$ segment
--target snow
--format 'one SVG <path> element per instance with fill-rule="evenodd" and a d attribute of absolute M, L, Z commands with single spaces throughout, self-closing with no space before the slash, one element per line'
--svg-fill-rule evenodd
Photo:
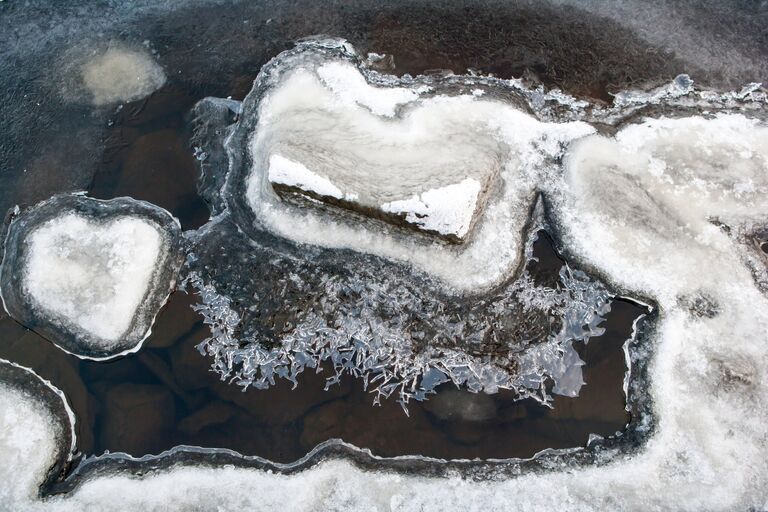
<path fill-rule="evenodd" d="M 61 426 L 56 424 L 48 410 L 35 397 L 0 381 L 0 482 L 0 510 L 23 510 L 36 500 L 39 486 L 51 466 L 58 451 L 57 444 Z"/>
<path fill-rule="evenodd" d="M 333 92 L 339 101 L 355 103 L 365 107 L 375 114 L 388 117 L 394 116 L 398 106 L 411 102 L 418 98 L 419 92 L 408 88 L 400 87 L 378 87 L 370 85 L 355 67 L 349 63 L 336 61 L 322 65 L 317 70 L 318 75 L 329 89 Z"/>
<path fill-rule="evenodd" d="M 119 44 L 115 44 L 94 56 L 84 63 L 81 70 L 83 83 L 95 105 L 102 105 L 119 102 L 126 102 L 140 99 L 150 94 L 164 85 L 166 77 L 162 67 L 143 49 L 135 49 Z"/>
<path fill-rule="evenodd" d="M 29 234 L 29 258 L 24 269 L 25 275 L 24 287 L 36 305 L 49 315 L 65 319 L 84 331 L 108 344 L 118 341 L 130 327 L 138 308 L 148 291 L 155 266 L 159 258 L 163 240 L 158 228 L 145 220 L 137 218 L 122 218 L 100 225 L 78 214 L 71 213 L 44 223 Z"/>
<path fill-rule="evenodd" d="M 270 182 L 300 189 L 321 196 L 325 196 L 340 199 L 343 197 L 343 192 L 329 180 L 311 171 L 300 163 L 292 161 L 277 154 L 270 155 L 268 175 Z"/>
<path fill-rule="evenodd" d="M 419 196 L 415 195 L 409 199 L 390 202 L 382 205 L 382 209 L 388 212 L 405 214 L 407 221 L 417 225 L 426 230 L 446 235 L 455 235 L 462 239 L 469 232 L 474 215 L 478 207 L 478 200 L 482 185 L 477 180 L 470 178 L 466 178 L 462 182 L 437 189 L 428 190 Z"/>

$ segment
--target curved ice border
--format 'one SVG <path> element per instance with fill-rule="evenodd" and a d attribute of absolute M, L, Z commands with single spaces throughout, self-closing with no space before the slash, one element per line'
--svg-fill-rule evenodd
<path fill-rule="evenodd" d="M 146 202 L 125 197 L 105 200 L 91 198 L 82 193 L 57 195 L 22 212 L 18 207 L 13 209 L 5 240 L 4 254 L 0 267 L 0 298 L 4 308 L 13 318 L 52 342 L 62 350 L 82 359 L 107 360 L 139 351 L 145 340 L 149 337 L 156 317 L 174 290 L 184 255 L 182 248 L 181 227 L 179 221 L 164 209 Z M 80 341 L 83 336 L 64 319 L 59 319 L 63 325 L 59 325 L 33 308 L 22 292 L 23 273 L 10 271 L 25 259 L 27 227 L 39 225 L 70 212 L 100 223 L 114 215 L 138 217 L 153 224 L 162 236 L 161 257 L 153 270 L 150 285 L 136 310 L 130 325 L 125 334 L 135 333 L 133 339 L 129 336 L 122 337 L 111 349 L 102 349 L 92 342 L 86 349 Z M 143 324 L 147 326 L 141 333 L 134 331 Z M 150 286 L 159 282 L 160 286 Z"/>

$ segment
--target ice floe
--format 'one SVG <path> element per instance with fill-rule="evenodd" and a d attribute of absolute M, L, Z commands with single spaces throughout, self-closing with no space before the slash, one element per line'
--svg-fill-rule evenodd
<path fill-rule="evenodd" d="M 588 123 L 545 123 L 526 112 L 525 101 L 512 86 L 502 84 L 491 94 L 477 95 L 476 79 L 468 77 L 395 78 L 364 69 L 349 45 L 326 41 L 302 44 L 276 58 L 261 70 L 252 90 L 244 102 L 241 115 L 225 142 L 231 163 L 221 195 L 243 230 L 250 233 L 266 228 L 277 235 L 300 242 L 332 248 L 348 248 L 411 264 L 460 290 L 475 290 L 497 284 L 511 275 L 520 264 L 524 229 L 539 178 L 561 156 L 568 141 L 595 132 Z M 319 208 L 298 208 L 283 200 L 286 177 L 274 164 L 288 160 L 303 167 L 289 166 L 306 182 L 304 187 L 292 187 L 317 202 L 354 211 L 356 216 Z M 446 247 L 382 224 L 372 228 L 366 218 L 400 224 L 456 242 L 466 242 L 459 247 Z M 270 175 L 280 178 L 275 188 L 270 183 Z"/>
<path fill-rule="evenodd" d="M 137 349 L 149 333 L 153 319 L 175 285 L 177 271 L 181 262 L 180 229 L 176 220 L 163 210 L 150 204 L 125 198 L 102 202 L 78 194 L 55 197 L 17 215 L 9 227 L 2 267 L 2 298 L 9 313 L 25 325 L 39 332 L 67 351 L 87 358 L 106 358 Z"/>

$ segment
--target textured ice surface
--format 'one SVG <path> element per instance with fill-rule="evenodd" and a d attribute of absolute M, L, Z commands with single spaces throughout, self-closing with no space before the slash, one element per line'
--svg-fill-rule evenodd
<path fill-rule="evenodd" d="M 50 414 L 30 394 L 0 383 L 0 462 L 0 475 L 3 483 L 0 487 L 0 506 L 5 507 L 15 502 L 31 501 L 37 497 L 38 489 L 57 453 L 57 440 L 59 433 L 56 429 L 61 427 L 53 422 Z"/>
<path fill-rule="evenodd" d="M 147 292 L 155 265 L 162 247 L 162 237 L 156 227 L 143 220 L 134 218 L 120 218 L 101 226 L 76 213 L 69 213 L 46 222 L 32 231 L 28 238 L 28 259 L 25 266 L 25 291 L 36 304 L 48 314 L 65 317 L 80 329 L 109 343 L 116 343 L 129 327 L 135 312 Z"/>
<path fill-rule="evenodd" d="M 158 89 L 165 83 L 166 77 L 162 68 L 145 49 L 134 49 L 118 45 L 113 45 L 89 58 L 82 66 L 81 72 L 83 83 L 94 104 L 99 105 L 137 100 L 146 96 Z"/>
<path fill-rule="evenodd" d="M 137 347 L 148 334 L 154 317 L 174 286 L 176 273 L 180 262 L 178 223 L 166 212 L 149 204 L 127 199 L 121 199 L 104 202 L 80 196 L 60 196 L 40 204 L 16 217 L 10 226 L 5 257 L 2 266 L 2 295 L 9 312 L 22 323 L 46 335 L 66 350 L 87 357 L 108 357 Z"/>
<path fill-rule="evenodd" d="M 38 498 L 41 486 L 59 479 L 63 470 L 71 461 L 75 444 L 73 430 L 74 416 L 63 400 L 63 394 L 31 371 L 4 360 L 0 360 L 0 482 L 0 510 L 23 510 L 22 504 L 28 504 Z"/>

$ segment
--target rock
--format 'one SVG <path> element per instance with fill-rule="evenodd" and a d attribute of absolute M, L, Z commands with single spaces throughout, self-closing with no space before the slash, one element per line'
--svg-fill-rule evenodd
<path fill-rule="evenodd" d="M 324 403 L 340 398 L 348 394 L 352 385 L 351 379 L 341 379 L 340 383 L 332 386 L 325 390 L 326 378 L 331 375 L 327 372 L 318 374 L 308 369 L 298 376 L 298 388 L 293 389 L 293 384 L 289 381 L 282 379 L 277 380 L 275 385 L 265 390 L 250 388 L 244 391 L 242 387 L 224 382 L 218 380 L 212 387 L 214 393 L 222 399 L 232 402 L 245 410 L 263 423 L 274 426 L 293 422 L 308 412 Z"/>
<path fill-rule="evenodd" d="M 132 384 L 125 383 L 109 388 L 101 399 L 103 411 L 99 432 L 100 447 L 114 451 L 123 451 L 135 456 L 159 453 L 170 447 L 166 438 L 173 429 L 175 420 L 175 404 L 171 392 L 163 386 Z"/>
<path fill-rule="evenodd" d="M 178 430 L 188 435 L 196 435 L 203 429 L 210 426 L 223 424 L 230 420 L 237 412 L 237 408 L 229 404 L 222 402 L 210 402 L 181 420 L 177 426 Z"/>
<path fill-rule="evenodd" d="M 474 393 L 460 389 L 449 388 L 441 390 L 424 403 L 424 408 L 441 420 L 452 421 L 479 422 L 487 421 L 497 416 L 497 408 L 493 398 L 484 393 Z"/>
<path fill-rule="evenodd" d="M 197 302 L 196 296 L 176 290 L 171 296 L 158 315 L 152 329 L 152 333 L 145 343 L 146 348 L 164 348 L 172 346 L 186 336 L 192 336 L 201 328 L 205 329 L 202 322 L 202 317 L 190 307 Z"/>

